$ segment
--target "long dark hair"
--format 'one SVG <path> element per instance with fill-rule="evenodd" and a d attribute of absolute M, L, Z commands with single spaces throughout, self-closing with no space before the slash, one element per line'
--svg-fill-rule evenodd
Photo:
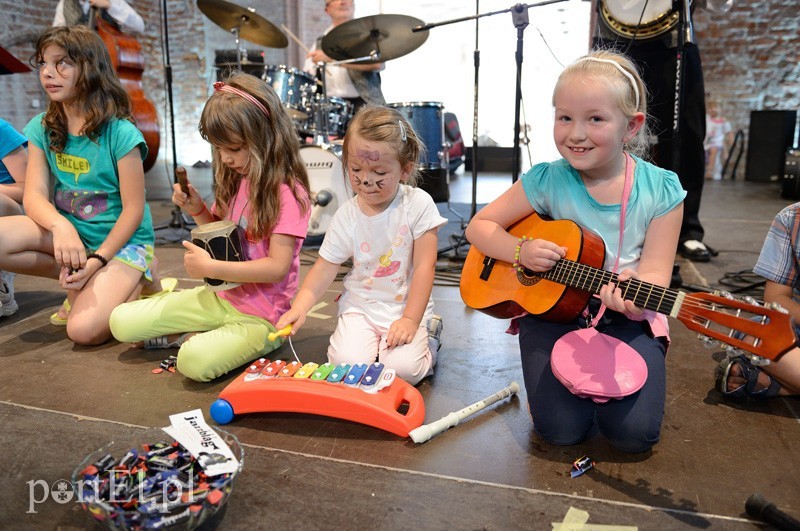
<path fill-rule="evenodd" d="M 43 51 L 51 45 L 57 46 L 64 50 L 66 57 L 77 69 L 76 86 L 78 95 L 75 104 L 84 117 L 85 123 L 80 133 L 94 140 L 100 135 L 106 122 L 112 118 L 125 119 L 132 121 L 130 98 L 120 82 L 112 64 L 110 56 L 103 42 L 95 32 L 82 25 L 52 27 L 46 30 L 39 38 L 31 62 L 38 65 L 43 59 Z M 67 119 L 62 104 L 50 100 L 44 119 L 44 126 L 48 133 L 50 150 L 61 153 L 67 142 L 68 128 Z"/>
<path fill-rule="evenodd" d="M 252 75 L 237 72 L 223 82 L 253 97 L 267 110 L 268 116 L 254 103 L 237 94 L 218 90 L 209 98 L 202 112 L 199 124 L 199 131 L 202 137 L 212 145 L 212 164 L 215 182 L 215 200 L 218 213 L 224 217 L 228 212 L 238 189 L 242 177 L 220 160 L 218 146 L 241 144 L 250 153 L 246 177 L 249 182 L 250 217 L 248 221 L 248 238 L 264 238 L 270 234 L 280 215 L 280 184 L 288 185 L 304 213 L 311 207 L 308 199 L 309 183 L 305 165 L 299 154 L 299 143 L 293 123 L 279 97 L 268 83 Z M 305 194 L 298 193 L 301 188 Z"/>

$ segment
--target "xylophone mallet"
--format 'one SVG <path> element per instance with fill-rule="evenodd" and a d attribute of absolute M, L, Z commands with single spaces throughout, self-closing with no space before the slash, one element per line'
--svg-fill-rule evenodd
<path fill-rule="evenodd" d="M 415 443 L 422 443 L 427 441 L 439 434 L 456 425 L 465 418 L 489 406 L 498 401 L 518 393 L 520 388 L 517 382 L 512 382 L 509 386 L 494 394 L 459 411 L 453 412 L 438 420 L 432 423 L 423 425 L 410 431 L 409 435 Z"/>
<path fill-rule="evenodd" d="M 278 337 L 283 336 L 288 336 L 292 329 L 292 325 L 290 324 L 275 332 L 269 333 L 267 339 L 270 341 L 275 341 Z"/>

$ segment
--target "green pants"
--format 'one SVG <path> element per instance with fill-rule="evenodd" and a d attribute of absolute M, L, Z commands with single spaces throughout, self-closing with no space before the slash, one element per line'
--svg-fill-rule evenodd
<path fill-rule="evenodd" d="M 268 334 L 276 331 L 274 325 L 265 319 L 237 311 L 232 305 L 203 286 L 187 290 L 183 290 L 122 304 L 113 311 L 110 317 L 110 325 L 113 336 L 120 342 L 136 342 L 160 336 L 197 332 L 182 344 L 178 352 L 177 369 L 188 378 L 199 381 L 209 381 L 222 375 L 274 350 L 282 345 L 284 339 L 280 336 L 274 341 L 268 341 Z"/>

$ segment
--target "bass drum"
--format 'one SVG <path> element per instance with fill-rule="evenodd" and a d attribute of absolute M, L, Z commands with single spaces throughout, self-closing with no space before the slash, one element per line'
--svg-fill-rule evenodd
<path fill-rule="evenodd" d="M 320 236 L 325 234 L 336 210 L 353 196 L 353 192 L 344 174 L 340 155 L 342 146 L 336 145 L 305 145 L 300 147 L 300 155 L 305 164 L 309 179 L 312 207 L 307 236 Z"/>

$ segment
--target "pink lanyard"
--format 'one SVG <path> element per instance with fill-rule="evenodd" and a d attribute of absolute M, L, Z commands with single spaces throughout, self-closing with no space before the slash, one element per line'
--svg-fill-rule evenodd
<path fill-rule="evenodd" d="M 625 152 L 625 180 L 621 203 L 619 234 L 618 250 L 612 272 L 616 273 L 618 268 L 620 256 L 622 251 L 627 205 L 632 188 L 633 180 L 633 161 L 631 156 Z M 591 320 L 591 326 L 595 327 L 604 313 L 606 306 L 602 302 L 596 316 Z"/>

